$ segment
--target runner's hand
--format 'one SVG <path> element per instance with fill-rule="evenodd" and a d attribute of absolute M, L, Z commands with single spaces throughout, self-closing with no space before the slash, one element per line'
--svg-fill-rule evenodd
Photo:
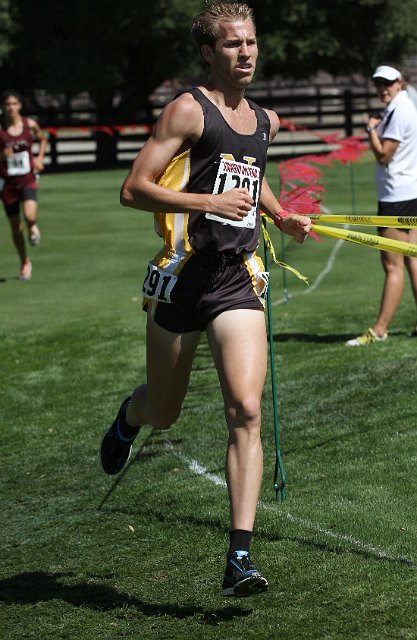
<path fill-rule="evenodd" d="M 308 236 L 312 226 L 312 223 L 310 218 L 296 214 L 289 214 L 280 220 L 280 227 L 283 232 L 293 237 L 295 241 L 302 244 Z"/>
<path fill-rule="evenodd" d="M 247 216 L 254 204 L 254 202 L 247 189 L 239 187 L 220 194 L 214 194 L 212 200 L 213 204 L 210 213 L 229 220 L 240 221 Z"/>

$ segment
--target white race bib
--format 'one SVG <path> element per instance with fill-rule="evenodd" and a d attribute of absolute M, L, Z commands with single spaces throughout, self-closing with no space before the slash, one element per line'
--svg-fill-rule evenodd
<path fill-rule="evenodd" d="M 166 270 L 156 267 L 152 261 L 148 263 L 146 276 L 142 288 L 144 297 L 149 299 L 167 303 L 171 303 L 171 293 L 177 281 L 177 276 L 170 274 Z"/>
<path fill-rule="evenodd" d="M 221 158 L 213 190 L 213 194 L 220 194 L 228 191 L 234 188 L 247 188 L 255 204 L 245 217 L 240 221 L 230 220 L 208 213 L 204 216 L 208 219 L 214 220 L 226 225 L 244 228 L 255 228 L 256 224 L 256 213 L 259 199 L 260 187 L 260 168 L 254 165 Z"/>
<path fill-rule="evenodd" d="M 8 175 L 11 176 L 24 175 L 29 174 L 31 170 L 30 165 L 30 159 L 28 151 L 23 151 L 12 154 L 14 155 L 7 157 L 7 167 Z"/>

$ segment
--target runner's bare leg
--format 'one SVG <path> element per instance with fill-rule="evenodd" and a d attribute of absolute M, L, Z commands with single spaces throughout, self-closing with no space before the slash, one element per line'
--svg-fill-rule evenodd
<path fill-rule="evenodd" d="M 128 423 L 133 426 L 148 424 L 157 429 L 167 429 L 174 423 L 180 414 L 183 401 L 187 391 L 193 360 L 200 336 L 200 331 L 179 334 L 168 331 L 156 324 L 150 313 L 148 313 L 147 326 L 147 383 L 139 386 L 135 389 L 126 415 Z"/>
<path fill-rule="evenodd" d="M 267 365 L 267 344 L 264 312 L 256 310 L 241 309 L 223 312 L 208 325 L 207 332 L 210 346 L 217 369 L 224 398 L 225 414 L 229 432 L 226 463 L 226 476 L 230 500 L 231 520 L 231 529 L 253 530 L 263 471 L 263 455 L 260 435 L 261 421 L 261 400 Z"/>

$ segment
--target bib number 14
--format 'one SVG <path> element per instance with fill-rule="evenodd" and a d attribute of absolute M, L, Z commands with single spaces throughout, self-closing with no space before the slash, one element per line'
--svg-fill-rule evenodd
<path fill-rule="evenodd" d="M 30 164 L 30 159 L 28 151 L 15 152 L 12 156 L 7 158 L 7 165 L 8 175 L 10 176 L 25 175 L 29 173 L 31 169 Z"/>

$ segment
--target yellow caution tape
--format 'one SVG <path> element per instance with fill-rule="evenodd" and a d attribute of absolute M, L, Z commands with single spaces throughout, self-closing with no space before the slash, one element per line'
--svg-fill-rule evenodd
<path fill-rule="evenodd" d="M 328 236 L 345 240 L 380 250 L 401 254 L 405 256 L 417 257 L 417 244 L 410 243 L 391 239 L 383 237 L 351 230 L 338 229 L 315 224 L 312 229 L 315 232 Z"/>
<path fill-rule="evenodd" d="M 312 220 L 323 222 L 342 224 L 346 224 L 395 228 L 408 228 L 417 227 L 417 216 L 376 216 L 354 215 L 315 214 L 308 214 L 308 217 Z"/>
<path fill-rule="evenodd" d="M 264 225 L 261 225 L 266 247 L 271 255 L 273 262 L 279 266 L 288 270 L 296 275 L 300 279 L 308 285 L 308 279 L 303 275 L 299 271 L 293 267 L 277 259 L 273 245 L 269 235 Z M 265 215 L 265 219 L 269 220 L 268 219 Z"/>

